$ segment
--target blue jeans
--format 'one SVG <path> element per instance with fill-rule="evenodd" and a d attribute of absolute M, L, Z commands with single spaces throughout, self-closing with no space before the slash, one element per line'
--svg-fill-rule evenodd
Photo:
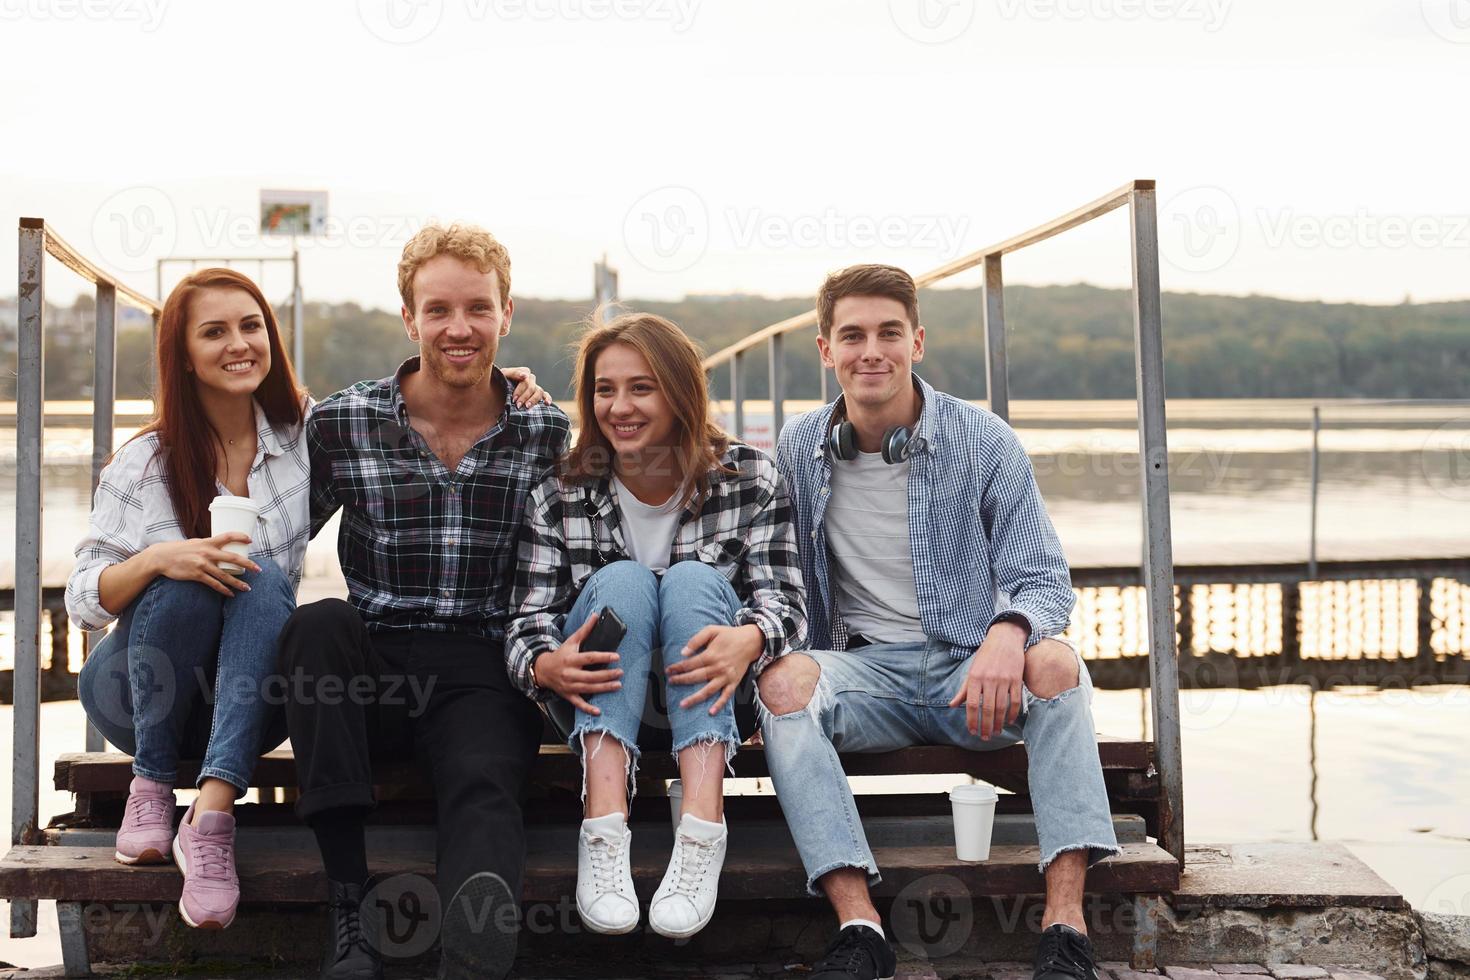
<path fill-rule="evenodd" d="M 629 799 L 634 795 L 640 739 L 669 732 L 667 741 L 674 755 L 689 745 L 719 742 L 726 746 L 725 759 L 727 766 L 741 741 L 754 730 L 753 687 L 748 677 L 741 691 L 713 716 L 708 713 L 718 694 L 684 709 L 678 702 L 700 690 L 702 684 L 661 686 L 663 675 L 659 667 L 674 661 L 690 639 L 708 625 L 730 625 L 743 604 L 726 578 L 717 570 L 692 559 L 675 564 L 660 576 L 638 562 L 623 560 L 605 566 L 591 575 L 568 615 L 563 632 L 568 636 L 604 607 L 610 605 L 627 625 L 627 633 L 619 646 L 617 667 L 623 670 L 620 689 L 586 697 L 602 714 L 593 716 L 556 697 L 547 706 L 552 720 L 574 751 L 583 752 L 585 735 L 602 733 L 614 737 L 627 748 Z M 737 723 L 737 699 L 747 706 L 744 723 Z M 594 753 L 601 743 L 592 739 Z"/>
<path fill-rule="evenodd" d="M 295 594 L 288 577 L 270 560 L 257 559 L 262 571 L 238 574 L 252 589 L 226 598 L 203 584 L 157 577 L 123 613 L 115 627 L 88 656 L 78 680 L 78 694 L 89 719 L 108 741 L 134 756 L 133 773 L 170 785 L 176 780 L 178 759 L 203 753 L 199 782 L 211 777 L 227 781 L 243 796 L 259 756 L 285 740 L 284 684 L 278 697 L 271 697 L 271 679 L 276 676 L 277 638 L 295 607 Z"/>
<path fill-rule="evenodd" d="M 986 741 L 968 731 L 964 706 L 948 707 L 966 679 L 970 658 L 956 658 L 947 643 L 931 640 L 925 643 L 873 644 L 845 652 L 807 651 L 822 669 L 816 690 L 806 708 L 775 716 L 762 707 L 764 751 L 772 781 L 807 873 L 809 894 L 820 897 L 816 880 L 836 868 L 866 868 L 871 886 L 881 880 L 837 752 L 884 752 L 915 745 L 949 745 L 983 752 L 1024 741 L 1027 747 L 1029 788 L 1036 819 L 1042 871 L 1063 851 L 1088 849 L 1090 865 L 1118 851 L 1091 715 L 1092 684 L 1085 664 L 1078 655 L 1079 685 L 1046 700 L 1023 688 L 1023 709 L 1017 720 Z"/>

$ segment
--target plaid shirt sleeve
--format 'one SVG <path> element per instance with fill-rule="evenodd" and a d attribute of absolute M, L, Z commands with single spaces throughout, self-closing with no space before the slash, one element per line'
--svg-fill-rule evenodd
<path fill-rule="evenodd" d="M 161 474 L 154 467 L 153 440 L 145 437 L 125 446 L 101 472 L 86 533 L 75 549 L 76 561 L 67 583 L 65 602 L 68 614 L 82 630 L 101 630 L 118 618 L 102 605 L 100 599 L 100 578 L 104 569 L 133 557 L 144 549 L 144 528 L 149 502 L 158 510 L 157 498 L 161 493 L 170 508 Z"/>
<path fill-rule="evenodd" d="M 1055 636 L 1066 630 L 1075 601 L 1065 556 L 1044 505 L 1030 461 L 1014 430 L 999 419 L 990 419 L 991 431 L 983 441 L 981 514 L 991 545 L 997 587 L 1009 598 L 1009 604 L 997 611 L 990 624 L 1009 615 L 1023 618 L 1028 628 L 1027 648 L 1044 638 Z"/>
<path fill-rule="evenodd" d="M 511 619 L 506 638 L 507 671 L 511 680 L 523 693 L 537 701 L 547 701 L 554 693 L 533 683 L 532 659 L 539 653 L 555 650 L 563 642 L 562 625 L 573 600 L 572 569 L 563 527 L 563 501 L 558 478 L 553 469 L 529 494 L 516 548 L 516 562 L 509 604 Z"/>
<path fill-rule="evenodd" d="M 313 539 L 340 507 L 333 476 L 333 461 L 322 430 L 325 424 L 323 415 L 314 412 L 307 417 L 304 425 L 310 464 L 310 535 Z"/>
<path fill-rule="evenodd" d="M 794 516 L 785 485 L 775 464 L 766 460 L 769 479 L 755 508 L 748 530 L 748 545 L 741 574 L 743 586 L 738 591 L 750 597 L 735 617 L 736 625 L 754 624 L 760 628 L 765 637 L 764 648 L 751 670 L 758 675 L 777 658 L 794 649 L 802 649 L 806 639 L 806 616 L 803 583 L 793 521 Z"/>

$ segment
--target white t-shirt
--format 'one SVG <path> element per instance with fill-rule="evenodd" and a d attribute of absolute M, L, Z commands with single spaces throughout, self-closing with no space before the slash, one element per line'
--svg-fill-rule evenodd
<path fill-rule="evenodd" d="M 826 509 L 825 524 L 837 608 L 849 631 L 879 642 L 920 642 L 925 639 L 918 607 L 909 534 L 907 484 L 910 467 L 908 460 L 893 466 L 884 462 L 880 453 L 861 453 L 852 461 L 832 461 L 831 499 Z"/>
<path fill-rule="evenodd" d="M 681 492 L 677 491 L 666 501 L 658 505 L 650 505 L 642 502 L 614 475 L 612 481 L 614 499 L 620 512 L 622 533 L 629 557 L 656 572 L 667 571 L 673 542 L 677 534 L 683 509 Z"/>

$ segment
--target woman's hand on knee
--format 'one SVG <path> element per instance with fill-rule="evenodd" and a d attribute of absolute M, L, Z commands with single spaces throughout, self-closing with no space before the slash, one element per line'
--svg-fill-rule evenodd
<path fill-rule="evenodd" d="M 259 572 L 261 567 L 250 559 L 224 550 L 225 545 L 233 543 L 250 544 L 248 535 L 238 532 L 230 532 L 207 538 L 200 538 L 156 543 L 146 548 L 157 574 L 179 581 L 192 581 L 201 583 L 226 596 L 233 596 L 236 591 L 250 591 L 249 585 L 221 567 L 223 563 L 236 564 L 250 571 Z"/>
<path fill-rule="evenodd" d="M 686 708 L 704 701 L 719 691 L 719 697 L 709 710 L 709 715 L 717 714 L 732 697 L 750 667 L 759 657 L 765 645 L 765 635 L 757 625 L 748 624 L 737 627 L 714 625 L 706 627 L 693 636 L 683 651 L 681 660 L 666 667 L 669 683 L 679 685 L 705 684 L 700 690 L 682 700 L 679 706 Z"/>
<path fill-rule="evenodd" d="M 609 666 L 619 660 L 618 653 L 610 651 L 583 651 L 580 646 L 595 625 L 600 614 L 594 613 L 554 651 L 543 654 L 535 659 L 532 669 L 532 681 L 538 686 L 550 689 L 575 707 L 593 715 L 600 714 L 600 710 L 585 700 L 586 695 L 619 690 L 623 671 Z"/>

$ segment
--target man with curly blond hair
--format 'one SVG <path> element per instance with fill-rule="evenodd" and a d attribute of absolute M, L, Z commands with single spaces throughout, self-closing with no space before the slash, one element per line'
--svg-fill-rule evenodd
<path fill-rule="evenodd" d="M 315 831 L 329 881 L 331 922 L 322 978 L 380 978 L 384 941 L 406 942 L 401 932 L 377 931 L 374 905 L 396 906 L 368 880 L 364 819 L 374 806 L 374 762 L 416 757 L 435 794 L 442 978 L 504 977 L 514 959 L 516 915 L 525 858 L 521 792 L 538 751 L 542 722 L 538 711 L 507 678 L 503 649 L 516 538 L 528 491 L 566 448 L 570 424 L 524 371 L 496 368 L 497 348 L 513 322 L 509 255 L 493 236 L 476 226 L 426 226 L 406 244 L 398 269 L 403 323 L 420 350 L 386 380 L 360 382 L 318 403 L 305 425 L 311 460 L 312 535 L 341 510 L 338 550 L 351 601 L 327 599 L 298 608 L 280 637 L 280 667 L 287 685 L 286 711 L 301 791 L 296 811 Z M 402 880 L 384 886 L 402 892 Z"/>

